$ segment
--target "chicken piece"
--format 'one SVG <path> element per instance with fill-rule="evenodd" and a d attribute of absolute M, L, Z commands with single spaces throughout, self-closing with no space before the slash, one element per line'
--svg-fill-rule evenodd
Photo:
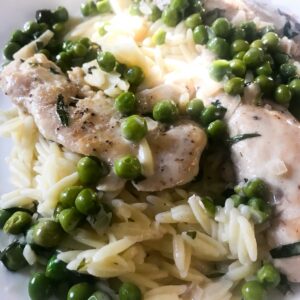
<path fill-rule="evenodd" d="M 11 97 L 13 102 L 32 115 L 39 130 L 44 137 L 60 144 L 72 151 L 86 155 L 95 155 L 113 165 L 114 160 L 128 154 L 137 155 L 139 148 L 138 144 L 132 143 L 122 138 L 120 125 L 121 121 L 119 113 L 114 108 L 113 99 L 105 97 L 101 91 L 80 99 L 81 94 L 80 90 L 81 86 L 70 81 L 59 69 L 56 65 L 46 59 L 44 55 L 38 54 L 24 62 L 19 60 L 11 63 L 3 71 L 0 78 L 0 85 L 6 94 Z M 179 124 L 166 131 L 159 130 L 155 127 L 149 131 L 147 138 L 154 155 L 155 174 L 152 176 L 158 181 L 145 180 L 137 185 L 139 190 L 155 191 L 173 187 L 179 184 L 184 184 L 190 181 L 198 172 L 201 153 L 206 144 L 205 132 L 195 124 L 191 123 L 187 125 Z M 59 99 L 64 101 L 65 108 L 69 115 L 69 126 L 64 126 L 57 110 L 57 104 Z M 121 179 L 117 183 L 113 177 L 107 179 L 111 182 L 106 185 L 111 189 L 112 181 L 119 189 L 125 182 Z M 172 170 L 182 170 L 174 175 Z M 105 181 L 100 182 L 100 186 L 105 187 Z"/>
<path fill-rule="evenodd" d="M 66 76 L 60 73 L 59 69 L 52 63 L 48 61 L 44 55 L 38 55 L 23 63 L 20 61 L 15 61 L 5 68 L 1 76 L 1 85 L 6 94 L 9 95 L 16 104 L 34 117 L 35 122 L 41 134 L 47 139 L 55 141 L 73 151 L 85 155 L 100 154 L 101 158 L 109 162 L 125 153 L 133 153 L 136 146 L 120 138 L 120 120 L 112 105 L 112 99 L 107 98 L 101 93 L 95 94 L 93 98 L 86 98 L 78 100 L 79 88 L 68 80 Z M 62 97 L 69 110 L 69 126 L 63 126 L 55 108 L 59 97 Z"/>
<path fill-rule="evenodd" d="M 275 205 L 275 214 L 272 220 L 272 224 L 268 232 L 268 240 L 271 249 L 278 246 L 300 241 L 300 169 L 297 163 L 300 161 L 300 124 L 288 112 L 283 109 L 280 111 L 261 107 L 246 105 L 240 105 L 235 111 L 228 123 L 231 136 L 248 133 L 258 133 L 262 136 L 250 139 L 246 139 L 237 143 L 232 146 L 232 157 L 235 167 L 237 176 L 240 181 L 257 177 L 262 178 L 270 187 L 273 197 L 272 201 Z M 300 282 L 300 272 L 299 265 L 295 264 L 297 270 L 284 267 L 285 265 L 285 259 L 281 259 L 279 264 L 289 277 L 291 281 Z M 290 262 L 293 258 L 287 260 L 291 266 Z"/>
<path fill-rule="evenodd" d="M 198 174 L 199 158 L 196 153 L 202 153 L 207 141 L 206 135 L 203 130 L 193 124 L 188 123 L 176 126 L 165 132 L 161 132 L 160 130 L 151 131 L 148 136 L 148 140 L 151 147 L 155 163 L 154 174 L 139 182 L 135 183 L 135 187 L 139 190 L 150 192 L 165 189 L 184 184 L 193 180 L 194 177 Z M 182 137 L 179 142 L 177 137 Z"/>

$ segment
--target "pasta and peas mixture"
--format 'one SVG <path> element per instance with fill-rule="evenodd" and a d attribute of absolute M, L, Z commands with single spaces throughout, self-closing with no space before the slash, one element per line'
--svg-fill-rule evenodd
<path fill-rule="evenodd" d="M 7 60 L 26 60 L 37 54 L 37 62 L 29 61 L 31 68 L 41 67 L 46 59 L 55 63 L 59 68 L 50 65 L 50 72 L 54 77 L 66 73 L 70 78 L 75 77 L 87 94 L 99 91 L 114 100 L 114 109 L 122 116 L 120 128 L 121 138 L 139 147 L 137 155 L 127 154 L 114 160 L 113 165 L 93 155 L 81 156 L 46 138 L 40 133 L 33 116 L 15 108 L 1 114 L 0 134 L 14 139 L 14 147 L 8 161 L 16 190 L 1 197 L 0 225 L 5 233 L 12 235 L 13 242 L 1 252 L 0 259 L 7 269 L 14 272 L 33 265 L 39 271 L 32 273 L 28 289 L 31 300 L 48 299 L 54 295 L 57 299 L 82 300 L 118 299 L 123 300 L 230 299 L 263 300 L 268 290 L 282 285 L 284 277 L 273 265 L 268 249 L 264 247 L 264 234 L 272 214 L 267 184 L 260 178 L 248 178 L 237 186 L 230 157 L 230 148 L 241 141 L 260 138 L 259 131 L 229 136 L 226 119 L 227 110 L 217 98 L 208 105 L 199 98 L 221 91 L 233 101 L 247 95 L 249 86 L 254 82 L 257 89 L 254 99 L 258 105 L 263 97 L 273 96 L 276 103 L 288 107 L 297 116 L 296 97 L 300 96 L 300 80 L 297 76 L 297 66 L 280 47 L 281 39 L 271 24 L 259 27 L 252 20 L 234 26 L 218 9 L 210 10 L 198 0 L 173 0 L 166 4 L 161 1 L 134 1 L 128 6 L 122 1 L 99 0 L 81 4 L 82 16 L 91 17 L 67 33 L 69 13 L 63 6 L 55 10 L 40 10 L 36 12 L 36 20 L 26 23 L 23 29 L 14 32 L 3 52 Z M 204 130 L 208 141 L 200 161 L 200 170 L 195 178 L 181 187 L 177 186 L 152 192 L 139 189 L 137 185 L 154 172 L 154 157 L 146 137 L 155 120 L 167 130 L 179 119 L 189 120 Z M 156 86 L 162 81 L 179 90 L 180 97 L 177 102 L 171 97 L 163 97 L 154 104 L 150 113 L 141 113 L 139 93 L 150 86 Z M 56 112 L 63 127 L 69 127 L 72 120 L 62 94 L 57 97 Z M 112 174 L 122 181 L 103 182 Z M 190 90 L 196 87 L 197 98 L 190 99 Z"/>

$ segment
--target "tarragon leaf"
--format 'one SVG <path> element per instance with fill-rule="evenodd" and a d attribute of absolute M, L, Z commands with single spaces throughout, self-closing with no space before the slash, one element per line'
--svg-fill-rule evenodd
<path fill-rule="evenodd" d="M 229 138 L 227 141 L 229 144 L 230 145 L 236 144 L 237 143 L 243 140 L 253 138 L 262 136 L 258 133 L 248 133 L 246 134 L 240 134 Z"/>
<path fill-rule="evenodd" d="M 69 114 L 67 110 L 67 107 L 64 102 L 64 98 L 63 95 L 59 94 L 57 98 L 56 111 L 58 115 L 63 126 L 67 127 L 68 125 L 69 127 Z"/>

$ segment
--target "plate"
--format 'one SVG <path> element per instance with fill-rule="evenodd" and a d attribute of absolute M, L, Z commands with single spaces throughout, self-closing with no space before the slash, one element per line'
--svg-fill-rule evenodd
<path fill-rule="evenodd" d="M 24 1 L 16 0 L 2 0 L 0 4 L 0 20 L 2 20 L 1 24 L 0 39 L 0 48 L 2 50 L 11 33 L 17 28 L 19 28 L 27 21 L 34 18 L 34 13 L 37 9 L 46 8 L 55 8 L 60 5 L 67 7 L 71 15 L 79 15 L 79 5 L 85 0 L 28 0 Z M 18 273 L 14 274 L 6 271 L 4 267 L 0 263 L 0 283 L 1 287 L 0 292 L 0 299 L 11 300 L 29 300 L 27 289 L 28 279 L 28 274 L 24 273 Z M 7 157 L 11 148 L 11 144 L 8 139 L 0 138 L 0 194 L 10 191 L 9 176 L 7 176 L 8 171 L 8 167 L 5 162 L 5 157 Z M 268 6 L 272 5 L 275 9 L 279 8 L 297 16 L 300 20 L 300 13 L 298 1 L 292 0 L 268 0 Z M 295 294 L 284 297 L 277 295 L 270 295 L 268 299 L 277 300 L 300 300 L 300 288 L 295 287 Z M 9 100 L 2 94 L 0 94 L 0 109 L 10 108 Z M 2 234 L 0 234 L 0 250 L 7 242 L 7 238 Z M 267 0 L 260 1 L 258 0 L 253 0 L 258 3 L 266 3 Z"/>

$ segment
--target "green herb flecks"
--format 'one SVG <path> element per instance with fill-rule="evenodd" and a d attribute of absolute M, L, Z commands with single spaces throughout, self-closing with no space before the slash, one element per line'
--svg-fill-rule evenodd
<path fill-rule="evenodd" d="M 69 114 L 67 110 L 67 107 L 64 102 L 64 98 L 63 95 L 59 94 L 57 98 L 56 111 L 58 115 L 63 126 L 67 127 L 68 125 L 69 127 Z"/>
<path fill-rule="evenodd" d="M 240 134 L 233 137 L 230 137 L 227 141 L 229 145 L 233 145 L 237 143 L 246 139 L 248 139 L 262 136 L 258 133 L 248 133 L 246 134 Z"/>

